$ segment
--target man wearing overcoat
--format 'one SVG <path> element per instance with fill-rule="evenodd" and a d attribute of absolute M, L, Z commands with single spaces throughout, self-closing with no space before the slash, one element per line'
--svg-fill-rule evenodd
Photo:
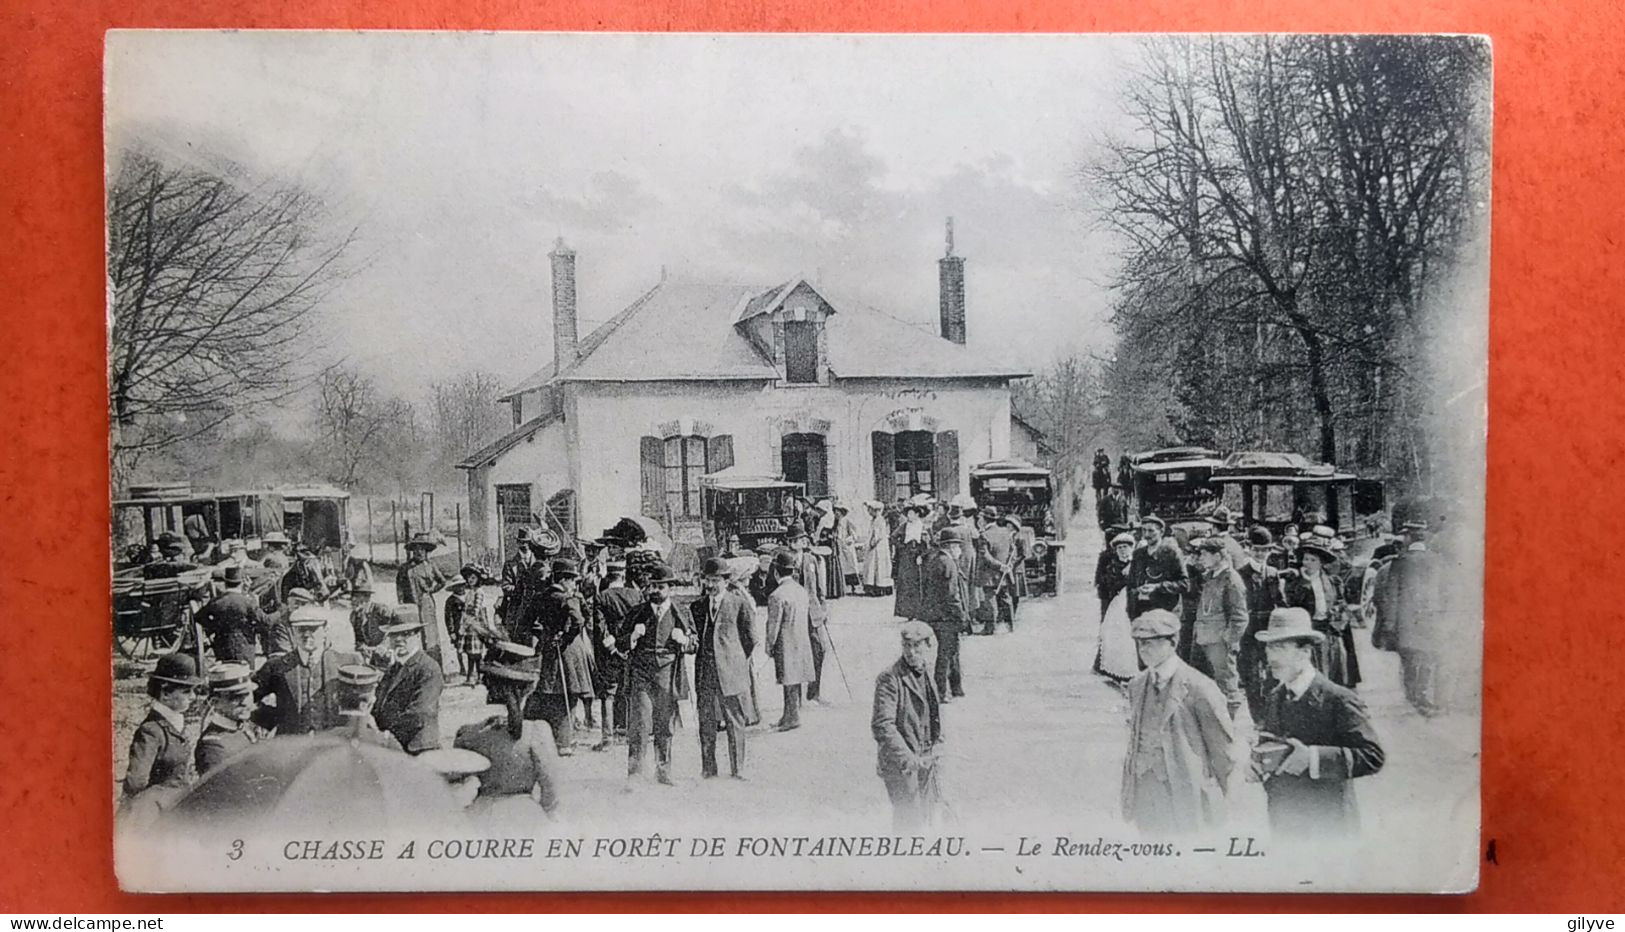
<path fill-rule="evenodd" d="M 687 611 L 670 598 L 675 578 L 669 566 L 656 563 L 645 577 L 646 601 L 634 608 L 616 642 L 627 656 L 629 697 L 628 704 L 628 778 L 633 778 L 642 773 L 645 745 L 652 734 L 657 759 L 656 778 L 660 784 L 674 785 L 670 775 L 671 751 L 671 725 L 678 700 L 687 696 L 687 684 L 683 673 L 682 654 L 694 652 L 693 622 Z"/>
<path fill-rule="evenodd" d="M 1263 780 L 1272 830 L 1285 836 L 1320 837 L 1357 834 L 1359 825 L 1353 780 L 1380 771 L 1385 758 L 1364 705 L 1353 690 L 1336 685 L 1313 667 L 1314 646 L 1326 635 L 1314 627 L 1308 611 L 1297 607 L 1272 610 L 1268 628 L 1255 636 L 1265 647 L 1267 661 L 1278 684 L 1267 700 L 1250 776 Z M 1272 745 L 1285 755 L 1274 761 L 1268 752 Z"/>
<path fill-rule="evenodd" d="M 1126 600 L 1128 613 L 1131 620 L 1149 609 L 1160 608 L 1178 613 L 1182 596 L 1186 593 L 1188 582 L 1186 564 L 1177 544 L 1163 536 L 1167 527 L 1161 518 L 1152 515 L 1144 518 L 1141 525 L 1144 545 L 1136 550 L 1131 560 Z"/>
<path fill-rule="evenodd" d="M 1123 768 L 1121 802 L 1124 819 L 1150 835 L 1189 834 L 1216 827 L 1223 819 L 1229 778 L 1234 767 L 1234 728 L 1222 694 L 1212 681 L 1178 658 L 1174 647 L 1181 623 L 1171 612 L 1155 609 L 1143 613 L 1132 624 L 1131 632 L 1144 668 L 1128 685 L 1130 734 Z"/>
<path fill-rule="evenodd" d="M 196 618 L 210 641 L 210 647 L 216 663 L 240 663 L 252 666 L 255 655 L 255 646 L 269 622 L 261 610 L 259 600 L 243 591 L 244 581 L 241 566 L 229 565 L 224 570 L 225 591 L 206 604 Z"/>
<path fill-rule="evenodd" d="M 373 715 L 379 728 L 395 737 L 408 753 L 417 754 L 440 746 L 439 703 L 444 684 L 441 666 L 424 651 L 421 631 L 423 623 L 413 606 L 402 606 L 397 612 L 395 623 L 384 630 L 392 661 L 379 685 Z"/>
<path fill-rule="evenodd" d="M 1004 623 L 1012 632 L 1015 618 L 1014 590 L 1017 561 L 1017 537 L 1014 530 L 1000 520 L 994 505 L 982 509 L 982 513 L 987 522 L 980 531 L 974 582 L 979 589 L 984 622 L 983 634 L 993 634 L 997 623 Z"/>
<path fill-rule="evenodd" d="M 750 691 L 750 655 L 754 648 L 753 634 L 754 610 L 747 598 L 725 588 L 730 572 L 727 561 L 710 557 L 702 568 L 702 596 L 689 606 L 698 641 L 695 669 L 695 696 L 701 752 L 702 777 L 717 777 L 716 744 L 719 727 L 726 730 L 732 778 L 742 779 L 746 755 L 747 704 Z"/>
<path fill-rule="evenodd" d="M 902 657 L 877 676 L 870 727 L 877 746 L 877 772 L 884 784 L 893 807 L 893 829 L 900 834 L 912 834 L 926 828 L 932 821 L 940 804 L 939 777 L 939 747 L 943 740 L 938 692 L 928 669 L 934 638 L 931 626 L 912 620 L 901 626 Z"/>
<path fill-rule="evenodd" d="M 279 655 L 269 661 L 254 674 L 257 685 L 254 696 L 257 701 L 274 696 L 275 707 L 261 710 L 262 720 L 280 736 L 303 734 L 328 728 L 338 723 L 336 691 L 340 667 L 362 662 L 359 655 L 330 649 L 322 633 L 327 620 L 314 608 L 302 608 L 295 611 L 290 621 L 295 633 L 296 649 Z"/>
<path fill-rule="evenodd" d="M 764 642 L 768 653 L 774 661 L 776 677 L 784 692 L 781 718 L 775 727 L 782 732 L 800 728 L 800 707 L 804 685 L 813 681 L 815 674 L 814 657 L 809 628 L 809 596 L 797 579 L 797 559 L 790 551 L 780 551 L 773 558 L 770 568 L 773 584 L 768 600 Z"/>

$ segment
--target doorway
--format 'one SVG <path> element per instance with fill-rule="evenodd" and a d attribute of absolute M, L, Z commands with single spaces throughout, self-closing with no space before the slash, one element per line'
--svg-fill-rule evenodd
<path fill-rule="evenodd" d="M 813 433 L 791 433 L 783 436 L 781 450 L 784 475 L 787 481 L 803 483 L 807 496 L 813 500 L 829 497 L 827 448 L 824 435 Z"/>

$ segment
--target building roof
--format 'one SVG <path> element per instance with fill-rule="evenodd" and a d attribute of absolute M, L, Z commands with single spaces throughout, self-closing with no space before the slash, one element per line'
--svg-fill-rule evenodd
<path fill-rule="evenodd" d="M 737 326 L 774 307 L 803 282 L 802 278 L 770 287 L 719 283 L 663 281 L 581 341 L 578 361 L 559 375 L 549 363 L 500 397 L 502 401 L 558 381 L 657 381 L 777 380 L 778 372 Z M 819 293 L 835 312 L 827 318 L 829 366 L 836 378 L 1019 378 L 1031 373 L 940 337 L 936 332 L 853 301 L 833 300 Z"/>
<path fill-rule="evenodd" d="M 510 449 L 529 438 L 542 429 L 563 419 L 559 413 L 550 412 L 528 420 L 502 437 L 469 455 L 456 465 L 456 469 L 478 469 L 490 464 Z"/>

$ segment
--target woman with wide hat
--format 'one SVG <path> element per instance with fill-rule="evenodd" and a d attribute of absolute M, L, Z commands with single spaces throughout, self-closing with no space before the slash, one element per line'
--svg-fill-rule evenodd
<path fill-rule="evenodd" d="M 1284 606 L 1303 609 L 1309 613 L 1314 629 L 1325 636 L 1316 644 L 1314 654 L 1315 667 L 1336 685 L 1354 688 L 1361 681 L 1353 637 L 1344 608 L 1344 600 L 1339 581 L 1327 570 L 1336 560 L 1336 554 L 1322 541 L 1309 537 L 1299 547 L 1300 566 L 1297 575 L 1286 580 L 1283 590 Z"/>
<path fill-rule="evenodd" d="M 148 714 L 132 736 L 126 773 L 123 783 L 121 814 L 139 823 L 147 823 L 183 793 L 194 777 L 191 743 L 186 734 L 187 718 L 200 696 L 207 692 L 205 680 L 200 675 L 196 658 L 190 654 L 173 653 L 160 656 L 155 668 L 148 678 L 146 689 L 151 701 Z"/>
<path fill-rule="evenodd" d="M 480 676 L 486 690 L 487 703 L 499 709 L 485 720 L 458 728 L 452 747 L 477 752 L 491 763 L 482 775 L 478 794 L 468 811 L 494 825 L 508 826 L 539 815 L 554 816 L 559 806 L 557 769 L 559 755 L 550 729 L 541 723 L 526 720 L 524 709 L 539 680 L 539 663 L 535 649 L 517 643 L 501 641 L 494 643 L 480 664 Z"/>

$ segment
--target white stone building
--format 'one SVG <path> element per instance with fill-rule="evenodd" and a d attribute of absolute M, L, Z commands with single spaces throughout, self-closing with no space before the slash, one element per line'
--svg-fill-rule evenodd
<path fill-rule="evenodd" d="M 623 516 L 645 514 L 662 522 L 676 539 L 700 544 L 699 476 L 728 467 L 804 482 L 813 498 L 897 500 L 922 491 L 944 498 L 965 489 L 968 467 L 1007 456 L 1030 441 L 1030 429 L 1012 419 L 1009 382 L 1028 374 L 965 347 L 964 258 L 949 254 L 939 261 L 941 332 L 933 332 L 855 302 L 830 300 L 803 278 L 770 287 L 664 280 L 584 338 L 578 338 L 574 253 L 560 243 L 552 253 L 555 359 L 502 397 L 512 408 L 514 431 L 465 459 L 474 532 L 490 549 L 507 550 L 513 529 L 546 508 L 580 536 L 595 537 Z"/>

